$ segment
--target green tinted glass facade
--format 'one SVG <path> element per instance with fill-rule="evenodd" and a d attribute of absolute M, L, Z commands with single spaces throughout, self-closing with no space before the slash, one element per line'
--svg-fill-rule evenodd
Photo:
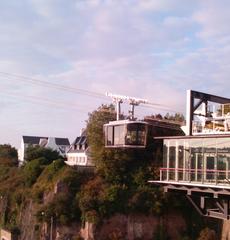
<path fill-rule="evenodd" d="M 207 137 L 203 138 L 191 138 L 169 139 L 164 139 L 163 163 L 163 167 L 161 170 L 161 180 L 166 181 L 189 182 L 193 182 L 205 184 L 214 184 L 225 185 L 230 183 L 230 137 Z"/>

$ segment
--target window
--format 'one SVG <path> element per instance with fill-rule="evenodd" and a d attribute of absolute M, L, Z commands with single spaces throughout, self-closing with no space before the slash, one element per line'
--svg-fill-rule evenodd
<path fill-rule="evenodd" d="M 123 125 L 117 125 L 119 126 L 114 126 L 114 145 L 124 145 L 125 143 L 125 126 Z"/>
<path fill-rule="evenodd" d="M 127 127 L 126 141 L 126 145 L 145 145 L 146 137 L 146 126 L 144 124 L 136 123 L 131 123 L 133 124 L 128 124 Z"/>
<path fill-rule="evenodd" d="M 190 140 L 186 142 L 188 143 L 190 150 L 190 158 L 191 174 L 191 178 L 190 176 L 191 181 L 202 181 L 203 167 L 203 140 L 201 139 L 188 139 Z"/>
<path fill-rule="evenodd" d="M 207 182 L 215 182 L 216 176 L 216 155 L 217 151 L 216 144 L 216 138 L 207 138 L 203 140 L 203 146 L 204 146 L 203 150 L 204 156 L 203 155 L 204 169 L 204 181 Z"/>
<path fill-rule="evenodd" d="M 230 181 L 230 138 L 224 137 L 208 137 L 204 138 L 196 138 L 174 139 L 170 139 L 164 140 L 163 151 L 163 167 L 165 168 L 162 173 L 163 180 L 196 182 L 206 184 L 228 184 Z"/>
<path fill-rule="evenodd" d="M 225 183 L 229 181 L 230 177 L 230 140 L 229 138 L 226 138 L 222 139 L 217 139 L 217 178 L 219 182 L 225 182 Z"/>
<path fill-rule="evenodd" d="M 176 160 L 176 141 L 170 141 L 169 152 L 169 169 L 170 167 L 169 174 L 169 179 L 171 180 L 175 180 L 175 170 L 176 164 L 175 166 Z"/>
<path fill-rule="evenodd" d="M 114 145 L 113 144 L 113 126 L 108 126 L 107 129 L 107 137 L 106 142 L 108 146 Z"/>

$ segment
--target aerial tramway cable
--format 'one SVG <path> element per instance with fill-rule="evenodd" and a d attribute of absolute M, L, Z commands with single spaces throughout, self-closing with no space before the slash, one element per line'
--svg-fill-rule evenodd
<path fill-rule="evenodd" d="M 102 99 L 107 102 L 107 98 L 104 93 L 101 93 L 93 91 L 86 90 L 84 89 L 67 86 L 42 80 L 33 78 L 26 76 L 0 71 L 0 76 L 1 74 L 4 79 L 11 80 L 17 80 L 31 84 L 43 87 L 48 87 L 52 89 L 56 89 L 61 91 L 65 91 L 77 94 L 84 95 L 90 97 Z M 180 112 L 174 109 L 173 109 L 169 106 L 162 104 L 150 102 L 149 102 L 144 105 L 139 106 L 145 108 L 147 108 L 156 109 L 178 113 Z M 53 100 L 45 99 L 45 101 L 48 102 L 53 102 Z M 66 104 L 60 103 L 57 104 L 65 105 Z M 8 95 L 11 93 L 7 93 Z M 19 97 L 23 97 L 23 96 L 19 96 Z M 29 97 L 27 96 L 25 96 L 25 97 Z M 35 98 L 34 95 L 33 98 Z"/>

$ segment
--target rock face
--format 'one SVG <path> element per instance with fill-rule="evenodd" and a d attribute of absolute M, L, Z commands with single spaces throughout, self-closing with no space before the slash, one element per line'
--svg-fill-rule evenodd
<path fill-rule="evenodd" d="M 160 218 L 152 215 L 148 216 L 137 214 L 139 215 L 131 215 L 127 216 L 118 214 L 107 220 L 104 220 L 100 226 L 96 228 L 91 224 L 87 223 L 84 228 L 81 232 L 81 236 L 86 240 L 96 240 L 98 239 L 103 240 L 114 239 L 135 240 L 140 239 L 151 240 L 158 236 L 168 236 L 172 239 L 180 239 L 181 235 L 186 228 L 186 224 L 182 216 L 178 212 L 177 214 L 167 215 L 167 218 Z"/>
<path fill-rule="evenodd" d="M 19 239 L 28 240 L 32 239 L 36 239 L 35 227 L 36 223 L 35 211 L 35 207 L 32 201 L 29 201 L 26 207 L 25 208 L 21 210 L 20 218 L 19 220 L 21 225 L 20 228 L 20 234 Z"/>
<path fill-rule="evenodd" d="M 225 220 L 224 222 L 223 220 L 222 234 L 222 238 L 220 239 L 225 240 L 230 240 L 230 220 Z"/>
<path fill-rule="evenodd" d="M 154 215 L 134 214 L 128 215 L 117 214 L 110 218 L 102 220 L 100 224 L 97 226 L 91 223 L 86 222 L 83 229 L 81 227 L 81 223 L 73 222 L 67 226 L 59 225 L 56 221 L 38 222 L 36 215 L 40 204 L 44 204 L 51 203 L 56 194 L 61 193 L 68 194 L 68 187 L 62 182 L 57 182 L 52 191 L 45 192 L 43 196 L 42 203 L 37 203 L 27 199 L 18 210 L 17 221 L 20 230 L 20 234 L 17 240 L 43 240 L 50 239 L 51 233 L 52 231 L 52 240 L 74 240 L 78 239 L 91 240 L 132 240 L 173 239 L 182 239 L 184 233 L 188 227 L 180 211 L 169 212 L 161 217 Z M 5 196 L 0 199 L 0 218 L 2 223 L 7 215 L 7 209 L 9 209 L 8 199 Z M 226 221 L 220 226 L 220 230 L 222 226 L 222 238 L 217 239 L 230 240 L 230 221 Z M 211 240 L 216 238 L 210 238 Z"/>

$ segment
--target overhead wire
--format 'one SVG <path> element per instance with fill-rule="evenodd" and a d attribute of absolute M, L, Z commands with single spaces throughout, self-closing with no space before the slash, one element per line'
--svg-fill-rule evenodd
<path fill-rule="evenodd" d="M 5 79 L 10 80 L 17 80 L 32 84 L 34 85 L 43 86 L 56 89 L 58 90 L 70 92 L 74 93 L 102 99 L 107 101 L 108 103 L 108 99 L 104 94 L 97 92 L 87 90 L 79 88 L 72 87 L 46 81 L 25 76 L 17 74 L 14 74 L 6 72 L 0 71 L 0 75 L 2 75 Z M 140 107 L 155 109 L 177 113 L 180 111 L 176 110 L 175 110 L 168 106 L 163 104 L 148 102 L 148 103 L 144 105 L 140 105 Z M 47 99 L 46 99 L 46 101 L 51 101 Z M 33 98 L 35 98 L 34 95 Z"/>
<path fill-rule="evenodd" d="M 83 89 L 79 88 L 72 87 L 50 82 L 25 76 L 16 74 L 13 74 L 5 72 L 0 72 L 0 74 L 4 76 L 9 80 L 15 79 L 26 82 L 32 84 L 37 85 L 44 86 L 57 89 L 71 92 L 79 94 L 87 95 L 87 96 L 100 98 L 107 99 L 105 95 L 101 93 L 96 92 Z"/>
<path fill-rule="evenodd" d="M 80 106 L 76 104 L 72 103 L 56 101 L 52 100 L 42 97 L 26 95 L 22 95 L 17 93 L 12 93 L 5 91 L 4 92 L 0 92 L 0 95 L 16 98 L 19 98 L 28 102 L 29 99 L 29 103 L 35 103 L 35 104 L 39 103 L 47 105 L 48 104 L 59 108 L 66 109 L 66 108 L 75 110 L 79 111 L 83 113 L 89 113 L 89 109 L 92 109 L 92 106 L 86 105 L 82 106 L 82 103 Z M 100 111 L 114 113 L 116 112 L 110 109 L 100 109 Z"/>

